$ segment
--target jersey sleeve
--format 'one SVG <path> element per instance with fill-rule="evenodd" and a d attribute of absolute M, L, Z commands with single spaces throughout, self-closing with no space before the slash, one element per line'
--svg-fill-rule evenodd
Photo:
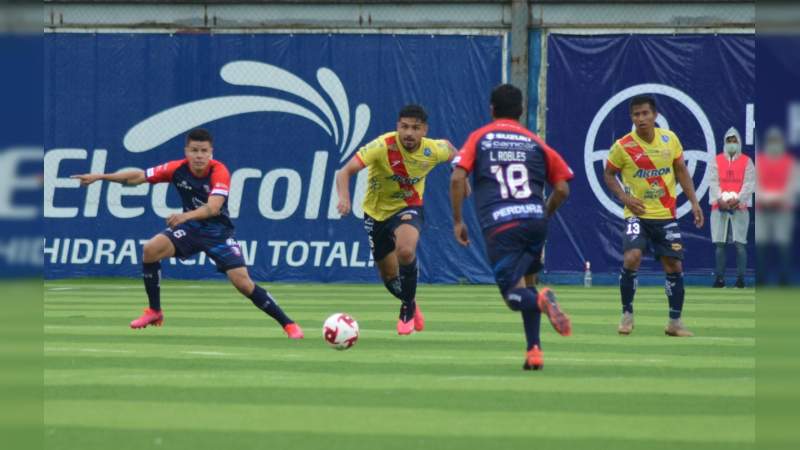
<path fill-rule="evenodd" d="M 454 167 L 460 167 L 470 173 L 474 169 L 476 152 L 476 146 L 478 138 L 477 134 L 473 133 L 469 137 L 453 160 Z"/>
<path fill-rule="evenodd" d="M 673 160 L 679 160 L 683 159 L 683 148 L 681 143 L 678 137 L 673 132 L 671 137 L 673 141 L 672 149 L 673 153 Z"/>
<path fill-rule="evenodd" d="M 174 173 L 184 162 L 186 160 L 176 160 L 165 163 L 146 169 L 145 174 L 147 182 L 153 184 L 167 182 L 171 181 Z"/>
<path fill-rule="evenodd" d="M 434 144 L 433 146 L 437 162 L 437 163 L 448 162 L 456 151 L 454 147 L 448 140 L 444 139 L 434 140 Z"/>
<path fill-rule="evenodd" d="M 370 166 L 383 155 L 386 155 L 384 141 L 381 137 L 370 142 L 366 145 L 360 148 L 355 155 L 355 156 L 361 163 L 363 167 Z"/>
<path fill-rule="evenodd" d="M 609 152 L 607 160 L 607 164 L 621 171 L 625 163 L 626 154 L 620 145 L 619 141 L 616 141 Z"/>
<path fill-rule="evenodd" d="M 221 163 L 214 164 L 210 178 L 211 188 L 209 195 L 218 195 L 227 197 L 229 195 L 230 185 L 230 175 L 228 170 L 225 165 Z"/>
<path fill-rule="evenodd" d="M 546 162 L 547 180 L 550 185 L 554 185 L 561 181 L 568 181 L 574 178 L 574 173 L 567 163 L 559 153 L 547 145 L 546 144 L 542 146 L 546 157 Z"/>

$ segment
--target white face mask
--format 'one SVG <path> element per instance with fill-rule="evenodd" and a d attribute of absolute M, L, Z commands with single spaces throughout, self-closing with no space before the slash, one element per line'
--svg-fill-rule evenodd
<path fill-rule="evenodd" d="M 724 148 L 726 153 L 731 156 L 735 155 L 739 150 L 740 148 L 740 144 L 736 143 L 725 143 Z"/>

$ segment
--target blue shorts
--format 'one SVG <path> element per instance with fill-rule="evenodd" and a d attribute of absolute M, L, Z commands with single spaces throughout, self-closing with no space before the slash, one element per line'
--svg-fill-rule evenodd
<path fill-rule="evenodd" d="M 406 207 L 384 221 L 378 221 L 365 214 L 364 221 L 364 227 L 368 234 L 369 242 L 375 262 L 383 259 L 395 249 L 395 237 L 394 232 L 397 227 L 404 224 L 413 226 L 420 232 L 424 221 L 423 208 L 420 206 Z"/>
<path fill-rule="evenodd" d="M 538 273 L 543 267 L 542 260 L 542 255 L 547 233 L 547 219 L 527 219 L 504 223 L 484 230 L 484 237 L 488 256 L 495 279 L 500 291 L 504 295 L 517 284 L 520 279 L 526 275 Z"/>
<path fill-rule="evenodd" d="M 623 244 L 623 252 L 633 249 L 640 249 L 644 253 L 651 251 L 657 260 L 663 256 L 683 260 L 684 247 L 679 227 L 677 221 L 673 219 L 658 220 L 654 219 L 641 219 L 637 217 L 629 217 L 624 221 Z"/>
<path fill-rule="evenodd" d="M 215 263 L 219 272 L 225 273 L 229 270 L 246 266 L 241 249 L 231 233 L 227 233 L 217 236 L 206 233 L 197 228 L 182 224 L 175 228 L 168 228 L 160 232 L 171 240 L 175 248 L 175 256 L 182 259 L 188 258 L 200 252 L 205 252 Z"/>

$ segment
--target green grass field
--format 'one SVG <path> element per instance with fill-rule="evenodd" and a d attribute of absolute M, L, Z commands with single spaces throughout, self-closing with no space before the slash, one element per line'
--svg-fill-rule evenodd
<path fill-rule="evenodd" d="M 624 338 L 615 333 L 619 313 L 617 288 L 556 287 L 563 307 L 573 317 L 573 337 L 560 337 L 543 318 L 544 372 L 523 372 L 524 339 L 519 315 L 506 309 L 493 286 L 421 286 L 417 292 L 427 319 L 427 331 L 401 338 L 394 331 L 398 303 L 378 285 L 268 285 L 283 307 L 307 331 L 304 341 L 289 341 L 276 324 L 223 282 L 163 282 L 162 299 L 166 317 L 164 327 L 130 330 L 127 324 L 146 304 L 139 280 L 70 280 L 45 283 L 45 443 L 47 449 L 516 449 L 752 449 L 754 440 L 755 291 L 688 287 L 685 322 L 698 336 L 688 339 L 665 338 L 666 304 L 662 288 L 639 288 L 635 334 Z M 341 353 L 328 348 L 321 338 L 321 324 L 329 314 L 340 311 L 351 313 L 360 323 L 361 337 L 355 348 Z"/>

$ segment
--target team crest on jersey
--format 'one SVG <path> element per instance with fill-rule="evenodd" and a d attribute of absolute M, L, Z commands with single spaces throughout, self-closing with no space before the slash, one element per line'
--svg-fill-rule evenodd
<path fill-rule="evenodd" d="M 430 148 L 425 148 L 423 152 L 424 156 L 429 157 L 431 156 L 432 152 Z"/>
<path fill-rule="evenodd" d="M 668 143 L 669 141 L 669 136 L 667 135 L 662 135 L 661 138 L 664 143 Z"/>

